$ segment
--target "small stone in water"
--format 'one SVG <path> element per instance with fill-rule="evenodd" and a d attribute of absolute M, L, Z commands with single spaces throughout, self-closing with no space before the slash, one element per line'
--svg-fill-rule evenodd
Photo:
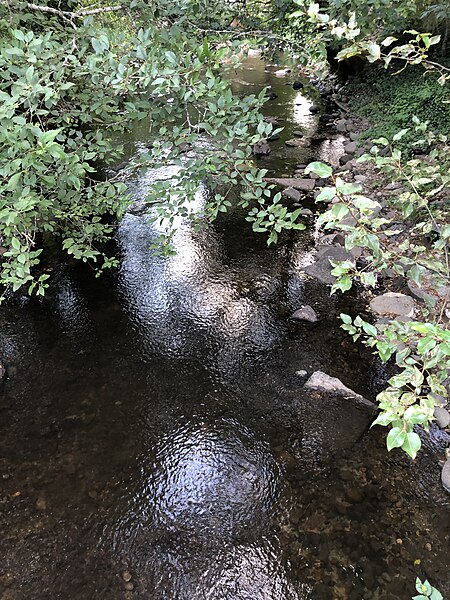
<path fill-rule="evenodd" d="M 122 574 L 122 578 L 125 582 L 129 582 L 132 578 L 132 576 L 130 572 L 128 571 L 124 571 Z"/>
<path fill-rule="evenodd" d="M 126 582 L 124 586 L 127 591 L 132 591 L 134 588 L 134 584 L 131 582 Z"/>

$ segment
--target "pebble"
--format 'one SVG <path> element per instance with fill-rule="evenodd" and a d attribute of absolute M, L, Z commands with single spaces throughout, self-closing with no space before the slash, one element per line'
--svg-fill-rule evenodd
<path fill-rule="evenodd" d="M 134 588 L 134 584 L 131 582 L 126 582 L 124 586 L 125 590 L 130 591 L 132 591 Z"/>
<path fill-rule="evenodd" d="M 131 581 L 132 577 L 131 573 L 127 570 L 122 573 L 122 579 L 126 582 L 127 582 Z"/>
<path fill-rule="evenodd" d="M 39 497 L 36 502 L 36 507 L 38 510 L 45 511 L 47 508 L 47 503 L 45 498 L 43 497 Z"/>

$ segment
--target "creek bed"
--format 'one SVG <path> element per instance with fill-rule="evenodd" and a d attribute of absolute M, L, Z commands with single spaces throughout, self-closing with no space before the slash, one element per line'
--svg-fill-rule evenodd
<path fill-rule="evenodd" d="M 398 452 L 387 454 L 384 429 L 361 431 L 359 411 L 353 402 L 317 397 L 303 390 L 304 372 L 325 371 L 372 399 L 383 377 L 368 353 L 354 346 L 340 329 L 338 316 L 350 300 L 329 296 L 329 290 L 300 271 L 311 261 L 314 244 L 313 228 L 283 236 L 280 245 L 268 249 L 263 238 L 254 236 L 239 214 L 231 212 L 206 231 L 195 233 L 183 224 L 175 238 L 178 255 L 165 259 L 151 256 L 147 247 L 156 233 L 143 215 L 127 213 L 116 236 L 122 262 L 117 272 L 96 280 L 86 268 L 57 267 L 51 292 L 43 302 L 21 298 L 0 309 L 0 353 L 7 361 L 9 377 L 1 386 L 0 409 L 0 599 L 5 600 L 52 599 L 245 600 L 408 600 L 414 593 L 415 576 L 427 577 L 449 598 L 449 498 L 439 485 L 439 457 L 448 441 L 434 428 L 415 463 Z M 287 85 L 291 80 L 266 71 L 263 62 L 253 57 L 236 76 L 237 85 L 252 93 L 269 84 L 279 97 L 267 105 L 267 114 L 284 118 L 285 129 L 271 156 L 263 161 L 274 175 L 290 174 L 297 163 L 335 151 L 337 142 L 324 142 L 316 116 L 309 115 L 309 97 Z M 300 125 L 318 140 L 310 150 L 286 148 L 283 141 Z M 294 323 L 289 316 L 302 304 L 311 304 L 322 318 L 316 326 Z M 136 200 L 145 192 L 148 176 L 130 183 Z"/>

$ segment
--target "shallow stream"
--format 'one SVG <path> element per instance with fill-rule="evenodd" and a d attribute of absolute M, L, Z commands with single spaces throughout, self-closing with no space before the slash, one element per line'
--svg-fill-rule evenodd
<path fill-rule="evenodd" d="M 450 598 L 449 541 L 449 496 L 441 489 L 439 460 L 448 441 L 436 430 L 424 438 L 424 449 L 414 463 L 399 453 L 387 454 L 383 429 L 366 431 L 366 415 L 350 400 L 315 397 L 302 389 L 306 376 L 319 369 L 339 378 L 348 386 L 373 399 L 381 376 L 369 354 L 353 346 L 340 329 L 338 316 L 348 301 L 329 296 L 329 290 L 300 271 L 314 259 L 314 228 L 284 237 L 278 246 L 268 249 L 264 238 L 255 236 L 239 214 L 229 214 L 205 231 L 196 234 L 183 224 L 176 237 L 177 256 L 154 258 L 147 249 L 155 233 L 143 214 L 128 213 L 116 236 L 122 264 L 116 273 L 97 279 L 85 268 L 58 267 L 53 288 L 44 302 L 22 298 L 0 309 L 0 355 L 8 365 L 8 377 L 0 390 L 0 600 L 113 600 L 127 598 L 154 600 L 410 600 L 416 576 L 427 577 Z M 266 114 L 283 118 L 285 128 L 270 157 L 261 161 L 274 175 L 292 174 L 295 165 L 316 156 L 336 160 L 341 142 L 320 129 L 318 117 L 309 114 L 310 97 L 292 88 L 293 77 L 278 77 L 255 57 L 236 76 L 235 87 L 248 94 L 270 84 L 279 97 L 267 104 Z M 292 322 L 290 314 L 305 303 L 313 306 L 322 319 L 317 326 Z M 287 148 L 284 143 L 299 126 L 315 140 L 310 149 Z M 130 183 L 137 203 L 148 184 L 148 174 Z"/>

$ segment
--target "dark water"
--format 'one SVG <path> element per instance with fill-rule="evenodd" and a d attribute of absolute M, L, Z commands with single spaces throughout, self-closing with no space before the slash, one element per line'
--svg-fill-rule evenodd
<path fill-rule="evenodd" d="M 299 371 L 323 370 L 372 398 L 379 384 L 378 370 L 368 354 L 353 347 L 340 330 L 337 316 L 344 307 L 327 289 L 307 277 L 300 268 L 312 261 L 314 230 L 285 237 L 276 248 L 268 249 L 237 213 L 225 217 L 207 231 L 195 233 L 182 224 L 175 241 L 179 254 L 167 259 L 151 257 L 147 246 L 156 233 L 141 214 L 126 215 L 117 236 L 122 263 L 117 273 L 98 280 L 81 267 L 56 269 L 54 286 L 45 302 L 20 300 L 0 311 L 0 354 L 10 369 L 0 397 L 0 599 L 36 599 L 262 600 L 411 599 L 416 575 L 427 577 L 449 598 L 449 498 L 441 489 L 439 459 L 448 439 L 435 431 L 415 463 L 398 454 L 386 453 L 383 430 L 366 431 L 368 416 L 350 401 L 307 395 Z M 316 117 L 308 116 L 308 100 L 253 59 L 237 77 L 249 92 L 269 83 L 279 92 L 279 100 L 267 106 L 267 114 L 286 116 L 285 140 L 300 125 L 320 139 L 309 154 L 327 152 L 339 142 L 321 142 Z M 281 139 L 267 163 L 278 174 L 309 157 L 285 148 Z M 292 323 L 288 316 L 302 304 L 312 304 L 322 318 L 316 327 Z M 148 182 L 149 174 L 130 184 L 138 202 Z"/>

